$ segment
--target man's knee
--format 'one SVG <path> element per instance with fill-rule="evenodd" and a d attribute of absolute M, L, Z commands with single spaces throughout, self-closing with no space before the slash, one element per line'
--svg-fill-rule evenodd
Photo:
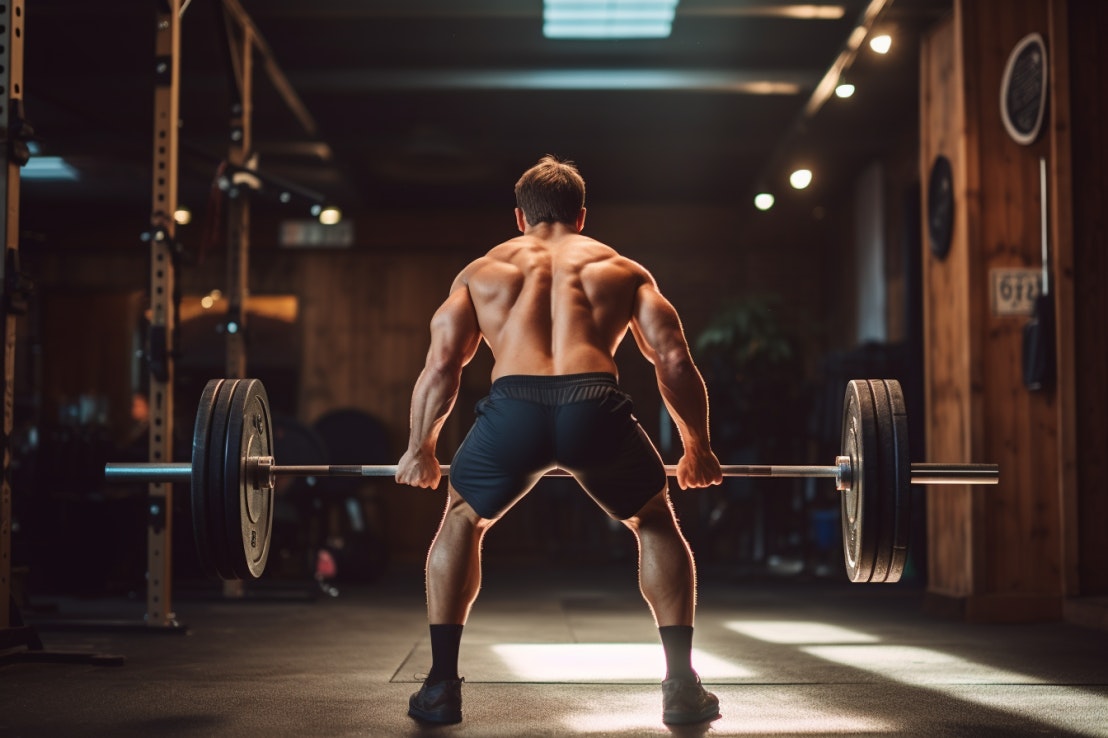
<path fill-rule="evenodd" d="M 489 528 L 497 520 L 482 517 L 451 485 L 448 489 L 448 496 L 444 519 L 444 525 L 448 523 L 456 525 L 461 525 L 483 530 Z"/>
<path fill-rule="evenodd" d="M 632 517 L 621 521 L 633 531 L 657 529 L 663 527 L 676 527 L 676 522 L 666 488 L 653 497 Z"/>

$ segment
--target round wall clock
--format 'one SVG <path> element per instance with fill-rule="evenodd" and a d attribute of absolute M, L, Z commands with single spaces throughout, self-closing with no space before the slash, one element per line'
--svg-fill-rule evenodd
<path fill-rule="evenodd" d="M 1013 48 L 1004 70 L 1000 92 L 1000 108 L 1002 121 L 1010 136 L 1020 144 L 1027 145 L 1033 142 L 1039 134 L 1045 113 L 1047 90 L 1047 54 L 1042 36 L 1038 33 L 1032 33 L 1025 37 Z"/>

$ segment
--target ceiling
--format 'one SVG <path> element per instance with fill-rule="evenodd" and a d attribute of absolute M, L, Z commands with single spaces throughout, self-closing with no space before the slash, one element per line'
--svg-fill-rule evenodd
<path fill-rule="evenodd" d="M 892 144 L 917 119 L 917 35 L 949 8 L 950 0 L 850 0 L 799 4 L 777 0 L 681 0 L 671 36 L 665 40 L 555 41 L 542 38 L 542 0 L 236 0 L 270 53 L 254 55 L 251 133 L 264 183 L 260 200 L 295 210 L 301 201 L 279 205 L 276 196 L 286 183 L 356 212 L 427 207 L 512 207 L 511 187 L 521 171 L 547 152 L 577 161 L 588 182 L 590 202 L 748 203 L 756 187 L 771 187 L 787 198 L 781 183 L 794 161 L 812 164 L 816 190 L 830 191 Z M 152 165 L 155 0 L 26 0 L 24 103 L 42 155 L 64 156 L 81 174 L 76 182 L 23 181 L 23 208 L 56 208 L 107 203 L 149 209 Z M 228 146 L 231 91 L 226 23 L 222 0 L 190 0 L 181 21 L 180 201 L 201 208 Z M 848 39 L 859 24 L 893 31 L 894 49 L 882 57 Z M 858 88 L 853 99 L 824 98 L 816 88 L 837 64 Z M 296 115 L 273 80 L 286 79 L 308 115 Z M 838 17 L 809 19 L 790 16 L 811 11 Z"/>

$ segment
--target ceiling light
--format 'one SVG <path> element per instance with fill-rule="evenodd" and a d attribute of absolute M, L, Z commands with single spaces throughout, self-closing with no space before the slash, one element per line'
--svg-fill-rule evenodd
<path fill-rule="evenodd" d="M 766 211 L 773 207 L 775 200 L 774 195 L 764 192 L 760 192 L 754 198 L 754 204 L 757 209 L 761 211 Z"/>
<path fill-rule="evenodd" d="M 799 190 L 805 189 L 810 185 L 813 176 L 811 171 L 807 169 L 798 169 L 791 173 L 789 179 L 791 186 Z"/>
<path fill-rule="evenodd" d="M 174 221 L 180 225 L 188 225 L 191 221 L 192 215 L 190 209 L 185 206 L 179 206 L 174 213 Z"/>
<path fill-rule="evenodd" d="M 870 46 L 872 50 L 879 54 L 886 54 L 890 50 L 892 42 L 891 36 L 887 34 L 882 34 L 872 38 L 870 41 Z"/>
<path fill-rule="evenodd" d="M 544 16 L 543 33 L 546 38 L 569 39 L 667 38 L 670 34 L 678 0 L 544 0 Z"/>
<path fill-rule="evenodd" d="M 840 98 L 850 98 L 855 92 L 855 85 L 848 83 L 840 83 L 835 89 L 836 96 Z"/>
<path fill-rule="evenodd" d="M 328 206 L 321 209 L 318 214 L 318 218 L 319 222 L 325 225 L 334 225 L 340 222 L 342 218 L 341 210 L 334 206 Z"/>
<path fill-rule="evenodd" d="M 29 180 L 67 180 L 74 181 L 79 179 L 79 175 L 76 169 L 61 157 L 55 156 L 33 156 L 20 170 L 20 177 Z"/>

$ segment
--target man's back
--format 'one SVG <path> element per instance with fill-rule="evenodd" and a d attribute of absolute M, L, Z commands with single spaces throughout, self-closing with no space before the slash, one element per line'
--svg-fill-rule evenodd
<path fill-rule="evenodd" d="M 467 287 L 480 329 L 495 358 L 492 378 L 515 374 L 558 375 L 588 372 L 617 372 L 613 356 L 633 317 L 636 294 L 640 287 L 653 281 L 640 265 L 623 257 L 609 247 L 560 224 L 544 224 L 492 249 L 486 256 L 473 262 L 458 278 Z"/>

